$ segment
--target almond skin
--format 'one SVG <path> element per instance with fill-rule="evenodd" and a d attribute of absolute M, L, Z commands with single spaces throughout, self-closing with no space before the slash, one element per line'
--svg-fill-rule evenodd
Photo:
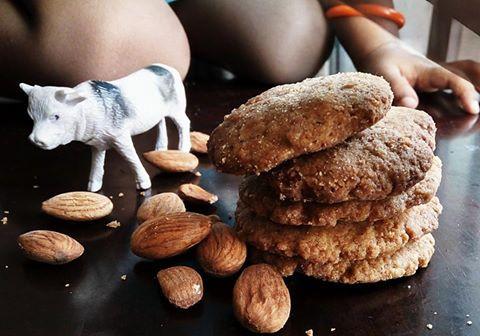
<path fill-rule="evenodd" d="M 81 256 L 84 251 L 84 247 L 79 242 L 65 234 L 46 230 L 38 230 L 25 233 L 19 236 L 17 240 L 19 246 L 27 258 L 40 262 L 55 265 L 65 264 Z"/>
<path fill-rule="evenodd" d="M 186 211 L 185 205 L 181 199 L 177 194 L 169 192 L 165 192 L 153 196 L 145 200 L 138 209 L 137 214 L 137 219 L 139 223 L 152 218 L 167 214 Z"/>
<path fill-rule="evenodd" d="M 188 202 L 197 203 L 204 203 L 213 204 L 218 200 L 218 196 L 217 196 L 194 184 L 182 184 L 178 190 L 178 195 L 184 200 Z"/>
<path fill-rule="evenodd" d="M 279 331 L 285 324 L 289 317 L 291 305 L 290 296 L 289 292 L 280 274 L 272 267 L 266 264 L 259 264 L 250 266 L 245 269 L 237 280 L 233 292 L 233 307 L 234 313 L 239 322 L 245 327 L 250 330 L 257 333 L 273 333 Z"/>
<path fill-rule="evenodd" d="M 199 162 L 198 158 L 194 155 L 190 153 L 186 153 L 178 150 L 165 150 L 161 151 L 152 151 L 143 153 L 144 158 L 148 161 L 162 170 L 166 172 L 176 173 L 181 172 L 188 172 L 194 170 L 198 166 Z"/>
<path fill-rule="evenodd" d="M 227 225 L 221 222 L 213 222 L 211 233 L 198 245 L 197 252 L 197 258 L 199 263 L 206 272 L 215 276 L 222 277 L 230 276 L 238 271 L 244 264 L 247 254 L 246 244 L 241 240 L 233 229 Z"/>
<path fill-rule="evenodd" d="M 186 309 L 192 306 L 201 300 L 203 296 L 203 282 L 201 276 L 192 268 L 184 266 L 175 266 L 159 271 L 157 274 L 157 278 L 162 291 L 164 295 L 168 300 L 171 303 L 179 308 Z"/>
<path fill-rule="evenodd" d="M 50 215 L 61 219 L 73 221 L 89 221 L 102 218 L 110 214 L 113 209 L 113 204 L 109 198 L 103 195 L 90 192 L 78 191 L 60 194 L 47 200 L 42 203 L 42 211 Z"/>
<path fill-rule="evenodd" d="M 200 132 L 194 131 L 190 133 L 191 145 L 191 150 L 198 153 L 205 154 L 208 152 L 207 146 L 207 142 L 208 142 L 210 136 Z"/>
<path fill-rule="evenodd" d="M 177 213 L 169 214 L 147 220 L 134 231 L 131 238 L 131 246 L 132 252 L 138 256 L 150 259 L 162 259 L 181 254 L 204 239 L 210 233 L 212 220 L 207 216 L 195 213 L 187 212 Z"/>

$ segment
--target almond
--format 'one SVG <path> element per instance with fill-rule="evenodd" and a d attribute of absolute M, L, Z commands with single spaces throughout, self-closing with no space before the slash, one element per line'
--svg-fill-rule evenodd
<path fill-rule="evenodd" d="M 191 145 L 191 147 L 192 151 L 203 154 L 206 154 L 208 151 L 207 147 L 207 143 L 209 139 L 210 136 L 200 132 L 194 131 L 190 133 Z"/>
<path fill-rule="evenodd" d="M 177 255 L 187 250 L 201 241 L 210 233 L 212 220 L 207 216 L 195 213 L 187 212 L 177 213 L 169 214 L 147 220 L 134 231 L 131 238 L 131 248 L 133 253 L 141 257 L 152 259 L 161 259 Z"/>
<path fill-rule="evenodd" d="M 266 264 L 258 264 L 247 267 L 236 281 L 233 291 L 233 309 L 236 317 L 242 325 L 253 332 L 262 333 L 274 333 L 281 329 L 285 324 L 289 317 L 291 305 L 290 296 L 289 292 L 280 274 L 272 267 Z"/>
<path fill-rule="evenodd" d="M 184 309 L 186 309 L 192 306 L 201 300 L 203 296 L 203 282 L 201 276 L 192 268 L 184 266 L 175 266 L 159 271 L 157 274 L 157 278 L 161 288 L 162 292 L 169 302 L 178 307 Z"/>
<path fill-rule="evenodd" d="M 177 194 L 169 192 L 165 192 L 153 196 L 147 199 L 142 203 L 137 212 L 137 218 L 140 223 L 152 218 L 171 213 L 180 212 L 185 212 L 186 210 L 185 206 L 183 202 Z"/>
<path fill-rule="evenodd" d="M 46 230 L 37 230 L 25 233 L 19 236 L 17 240 L 19 246 L 22 250 L 27 258 L 40 262 L 56 265 L 67 263 L 81 256 L 84 251 L 84 247 L 79 242 L 65 234 Z"/>
<path fill-rule="evenodd" d="M 199 245 L 197 251 L 197 256 L 199 263 L 206 272 L 215 276 L 222 277 L 228 276 L 234 274 L 241 268 L 245 261 L 247 254 L 246 244 L 240 239 L 232 228 L 221 222 L 217 221 L 212 224 L 212 229 L 210 233 Z"/>
<path fill-rule="evenodd" d="M 145 159 L 159 168 L 164 171 L 173 173 L 182 172 L 187 172 L 191 171 L 197 167 L 199 163 L 198 158 L 194 155 L 190 153 L 186 153 L 178 150 L 165 150 L 161 151 L 152 151 L 144 153 L 143 155 Z"/>
<path fill-rule="evenodd" d="M 178 193 L 181 198 L 186 201 L 196 203 L 205 203 L 212 204 L 219 200 L 217 196 L 194 184 L 182 184 L 179 188 Z"/>
<path fill-rule="evenodd" d="M 95 220 L 109 215 L 113 209 L 113 204 L 109 198 L 103 195 L 90 192 L 78 191 L 60 194 L 47 200 L 42 203 L 42 210 L 49 215 L 62 219 L 74 221 L 86 221 Z"/>

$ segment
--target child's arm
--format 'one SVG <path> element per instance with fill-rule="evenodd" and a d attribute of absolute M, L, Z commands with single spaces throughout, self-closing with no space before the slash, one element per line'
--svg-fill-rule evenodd
<path fill-rule="evenodd" d="M 384 76 L 390 82 L 397 103 L 409 107 L 416 107 L 418 103 L 418 97 L 413 88 L 429 92 L 444 89 L 452 89 L 453 93 L 458 97 L 461 104 L 468 113 L 479 114 L 479 104 L 476 99 L 477 95 L 473 84 L 414 51 L 405 45 L 397 38 L 366 18 L 362 17 L 351 17 L 349 18 L 339 18 L 331 20 L 335 33 L 351 57 L 358 69 Z M 322 4 L 326 10 L 339 1 L 333 0 L 321 0 Z"/>

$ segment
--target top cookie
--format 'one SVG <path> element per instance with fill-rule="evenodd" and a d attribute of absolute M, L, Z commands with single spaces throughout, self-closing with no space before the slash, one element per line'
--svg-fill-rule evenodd
<path fill-rule="evenodd" d="M 398 195 L 422 180 L 432 164 L 436 128 L 434 122 L 430 116 L 424 112 L 412 109 L 400 107 L 393 107 L 381 121 L 344 142 L 332 148 L 312 154 L 302 156 L 289 161 L 262 176 L 275 190 L 278 198 L 296 201 L 305 200 L 313 200 L 324 203 L 335 203 L 353 200 L 378 200 L 394 195 Z"/>
<path fill-rule="evenodd" d="M 284 161 L 306 153 L 315 152 L 335 145 L 374 124 L 382 118 L 391 107 L 393 96 L 389 84 L 380 77 L 363 73 L 342 73 L 330 76 L 308 79 L 295 84 L 277 86 L 249 100 L 224 118 L 223 122 L 212 132 L 208 144 L 209 155 L 217 169 L 223 172 L 235 174 L 257 174 L 270 170 Z"/>

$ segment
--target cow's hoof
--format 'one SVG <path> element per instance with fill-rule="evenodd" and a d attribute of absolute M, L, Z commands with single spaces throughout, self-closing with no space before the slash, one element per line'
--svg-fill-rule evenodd
<path fill-rule="evenodd" d="M 96 181 L 89 181 L 87 190 L 91 192 L 96 192 L 100 190 L 102 187 L 102 182 Z"/>

